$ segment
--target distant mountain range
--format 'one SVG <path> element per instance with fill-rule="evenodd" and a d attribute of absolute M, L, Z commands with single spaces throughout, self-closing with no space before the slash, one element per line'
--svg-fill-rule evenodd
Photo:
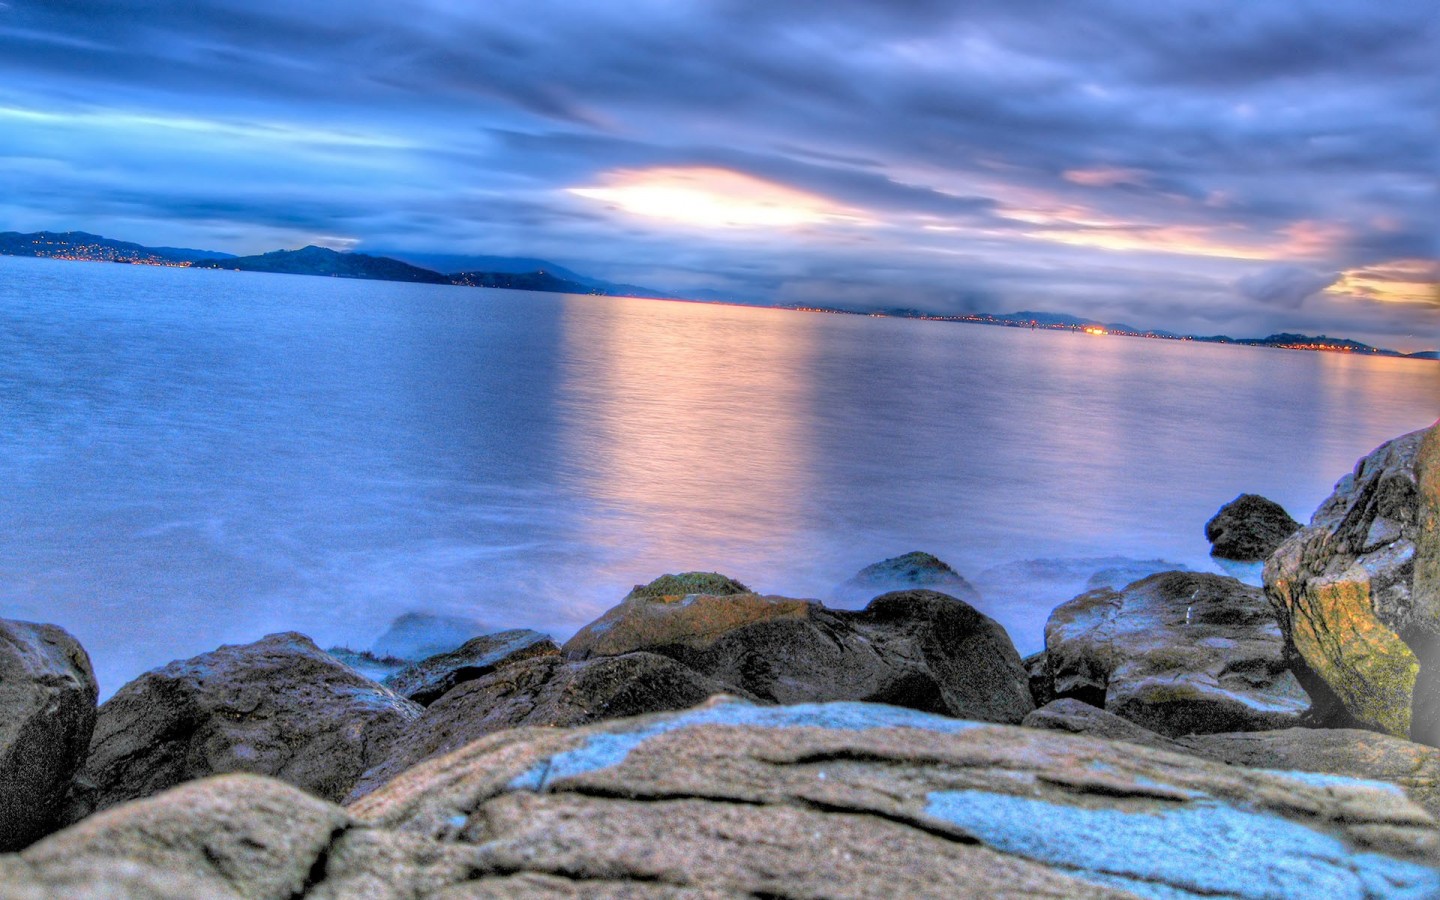
<path fill-rule="evenodd" d="M 242 257 L 216 251 L 146 246 L 82 232 L 0 232 L 0 255 L 5 255 L 362 279 L 576 294 L 724 301 L 713 291 L 691 292 L 689 298 L 634 285 L 612 283 L 589 277 L 539 259 L 523 257 L 469 256 L 434 254 L 402 254 L 408 262 L 387 256 L 342 252 L 315 246 Z M 1356 353 L 1440 361 L 1440 350 L 1406 354 L 1342 338 L 1281 333 L 1262 338 L 1187 335 L 1117 323 L 1104 323 L 1068 314 L 1032 311 L 998 314 L 935 315 L 912 309 L 879 309 L 863 310 L 822 307 L 791 306 L 787 308 L 836 313 L 889 316 L 1026 328 L 1068 330 L 1172 340 Z M 423 266 L 422 262 L 459 270 L 448 274 Z"/>

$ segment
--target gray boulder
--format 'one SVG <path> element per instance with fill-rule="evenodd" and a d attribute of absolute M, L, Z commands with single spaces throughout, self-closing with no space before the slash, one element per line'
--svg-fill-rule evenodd
<path fill-rule="evenodd" d="M 558 654 L 559 649 L 548 636 L 530 630 L 518 629 L 474 638 L 452 651 L 429 657 L 385 678 L 383 683 L 393 691 L 426 707 L 457 685 L 489 674 L 499 667 L 537 656 Z"/>
<path fill-rule="evenodd" d="M 979 602 L 980 595 L 973 585 L 946 563 L 930 553 L 913 551 L 900 556 L 883 560 L 865 567 L 838 588 L 837 594 L 848 599 L 869 599 L 883 592 L 923 588 L 942 592 L 971 603 Z"/>
<path fill-rule="evenodd" d="M 380 761 L 404 728 L 421 714 L 421 708 L 323 653 L 303 634 L 274 634 L 252 644 L 228 646 L 148 672 L 123 687 L 101 707 L 83 776 L 91 787 L 81 806 L 98 810 L 157 793 L 179 783 L 221 773 L 242 772 L 270 775 L 328 800 L 343 800 L 363 772 Z"/>
<path fill-rule="evenodd" d="M 1300 523 L 1291 518 L 1282 506 L 1260 495 L 1243 494 L 1222 507 L 1205 525 L 1205 537 L 1212 545 L 1212 554 L 1220 558 L 1245 562 L 1261 561 L 1267 558 L 1289 537 L 1301 528 Z"/>
<path fill-rule="evenodd" d="M 85 757 L 96 720 L 97 685 L 88 656 L 78 642 L 58 626 L 0 619 L 0 851 L 13 850 L 29 844 L 53 828 L 75 775 Z"/>
<path fill-rule="evenodd" d="M 1279 728 L 1297 725 L 1309 706 L 1309 699 L 1287 667 L 1282 636 L 1274 612 L 1259 590 L 1223 576 L 1173 571 L 1143 579 L 1120 591 L 1105 589 L 1088 592 L 1054 610 L 1046 627 L 1046 672 L 1052 697 L 1080 699 L 1165 735 Z"/>
<path fill-rule="evenodd" d="M 371 792 L 417 763 L 451 752 L 483 736 L 522 727 L 572 727 L 610 719 L 692 707 L 732 688 L 658 654 L 640 652 L 569 663 L 552 654 L 515 663 L 459 685 L 434 702 L 392 745 L 386 757 L 363 775 L 350 795 L 350 801 Z"/>
<path fill-rule="evenodd" d="M 956 598 L 933 590 L 896 591 L 876 598 L 862 611 L 832 610 L 815 601 L 754 595 L 629 598 L 577 633 L 562 649 L 567 658 L 576 660 L 644 651 L 665 655 L 744 694 L 780 704 L 835 700 L 880 702 L 980 720 L 1018 723 L 1033 707 L 1025 671 L 1007 634 L 997 623 Z"/>

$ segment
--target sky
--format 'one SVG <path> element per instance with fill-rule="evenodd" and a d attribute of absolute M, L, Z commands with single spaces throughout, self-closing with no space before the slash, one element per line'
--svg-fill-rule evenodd
<path fill-rule="evenodd" d="M 511 255 L 543 258 L 588 275 L 672 292 L 747 302 L 917 309 L 933 313 L 1055 311 L 1192 333 L 1258 336 L 1281 330 L 1339 334 L 1411 351 L 1439 346 L 1440 8 L 1431 0 L 1207 0 L 1047 2 L 976 0 L 628 0 L 621 2 L 410 0 L 406 2 L 0 0 L 0 230 L 84 230 L 146 243 L 251 253 L 314 244 L 365 252 Z"/>

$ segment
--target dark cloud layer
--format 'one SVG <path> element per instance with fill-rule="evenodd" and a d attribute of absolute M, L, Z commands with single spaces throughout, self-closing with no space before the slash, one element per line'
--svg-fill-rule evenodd
<path fill-rule="evenodd" d="M 1426 345 L 1440 343 L 1434 290 L 1437 222 L 1435 187 L 1440 23 L 1430 2 L 1215 2 L 1042 4 L 834 0 L 637 0 L 624 4 L 434 0 L 427 2 L 6 2 L 0 8 L 0 227 L 81 227 L 167 243 L 225 242 L 239 252 L 314 241 L 373 249 L 543 256 L 602 277 L 765 302 L 796 300 L 954 310 L 1053 307 L 1202 332 L 1334 327 Z"/>

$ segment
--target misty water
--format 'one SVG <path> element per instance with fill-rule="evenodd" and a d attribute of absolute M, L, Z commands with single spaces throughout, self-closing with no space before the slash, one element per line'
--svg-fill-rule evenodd
<path fill-rule="evenodd" d="M 279 630 L 302 630 L 323 645 L 369 646 L 396 616 L 413 610 L 471 617 L 492 628 L 531 627 L 563 639 L 640 583 L 667 571 L 720 570 L 763 592 L 823 598 L 864 564 L 918 548 L 937 554 L 981 586 L 984 610 L 1005 624 L 1022 653 L 1040 648 L 1045 614 L 1084 585 L 1097 563 L 1004 568 L 1020 559 L 1153 558 L 1214 572 L 1202 526 L 1220 505 L 1246 490 L 1266 494 L 1304 521 L 1361 454 L 1440 415 L 1440 364 L 698 304 L 115 265 L 0 258 L 0 617 L 57 622 L 89 648 L 106 695 L 150 666 Z"/>

